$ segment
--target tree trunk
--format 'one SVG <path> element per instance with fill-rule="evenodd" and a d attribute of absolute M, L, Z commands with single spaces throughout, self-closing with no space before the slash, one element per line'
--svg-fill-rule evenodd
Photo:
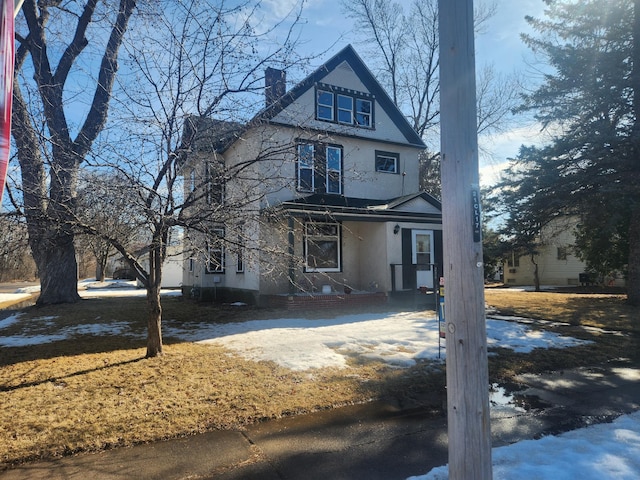
<path fill-rule="evenodd" d="M 534 288 L 536 292 L 541 292 L 540 285 L 539 270 L 538 265 L 535 260 L 535 257 L 533 253 L 530 258 L 532 265 L 533 263 L 534 269 Z"/>
<path fill-rule="evenodd" d="M 39 273 L 41 288 L 41 292 L 36 305 L 45 305 L 65 303 L 74 303 L 80 300 L 77 290 L 77 264 L 73 240 L 73 236 L 59 231 L 58 234 L 43 241 L 40 235 L 34 238 L 30 236 L 30 244 Z"/>
<path fill-rule="evenodd" d="M 162 272 L 162 267 L 164 256 L 164 243 L 155 238 L 149 253 L 149 275 L 147 287 L 148 322 L 147 352 L 146 357 L 149 358 L 160 356 L 163 352 L 162 336 L 161 327 L 162 311 L 160 295 Z"/>
<path fill-rule="evenodd" d="M 108 261 L 108 254 L 101 254 L 96 256 L 96 280 L 100 282 L 104 282 L 106 273 L 106 269 Z"/>
<path fill-rule="evenodd" d="M 101 262 L 98 260 L 96 264 L 96 271 L 95 273 L 96 281 L 101 282 L 103 282 L 105 278 L 105 269 Z"/>
<path fill-rule="evenodd" d="M 631 305 L 636 306 L 640 306 L 640 205 L 636 205 L 632 210 L 630 222 L 629 235 L 629 251 L 627 287 L 627 302 Z"/>
<path fill-rule="evenodd" d="M 147 350 L 146 357 L 151 358 L 162 355 L 163 351 L 163 347 L 161 329 L 162 310 L 160 298 L 160 288 L 155 286 L 150 286 L 147 290 L 148 322 Z"/>

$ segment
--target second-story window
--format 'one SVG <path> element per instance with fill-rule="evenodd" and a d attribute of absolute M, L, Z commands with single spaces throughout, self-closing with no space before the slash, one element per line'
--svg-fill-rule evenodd
<path fill-rule="evenodd" d="M 315 186 L 314 177 L 314 168 L 315 146 L 312 144 L 300 144 L 298 147 L 297 171 L 298 169 L 297 190 L 308 192 L 313 192 Z"/>
<path fill-rule="evenodd" d="M 297 190 L 301 192 L 343 194 L 343 150 L 341 146 L 337 145 L 330 145 L 307 142 L 297 144 Z"/>
<path fill-rule="evenodd" d="M 399 154 L 390 152 L 381 151 L 375 150 L 375 169 L 377 172 L 390 173 L 394 173 L 394 174 L 399 172 Z"/>
<path fill-rule="evenodd" d="M 325 184 L 327 193 L 342 194 L 342 149 L 338 147 L 328 146 L 326 149 L 326 180 Z"/>
<path fill-rule="evenodd" d="M 194 192 L 196 190 L 197 182 L 196 169 L 195 171 L 195 168 L 191 170 L 189 177 L 189 184 L 190 192 Z"/>

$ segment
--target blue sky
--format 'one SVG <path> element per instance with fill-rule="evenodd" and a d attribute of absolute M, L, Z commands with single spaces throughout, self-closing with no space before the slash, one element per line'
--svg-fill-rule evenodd
<path fill-rule="evenodd" d="M 476 66 L 477 70 L 488 64 L 492 65 L 496 73 L 507 75 L 517 72 L 526 76 L 529 69 L 527 65 L 531 55 L 528 49 L 521 41 L 519 34 L 530 31 L 524 15 L 542 17 L 545 6 L 543 0 L 482 0 L 496 3 L 496 13 L 487 23 L 482 34 L 476 37 Z M 307 0 L 302 14 L 304 26 L 301 32 L 301 39 L 306 50 L 315 53 L 327 51 L 322 60 L 327 59 L 350 42 L 361 55 L 366 63 L 370 63 L 352 31 L 354 27 L 352 20 L 346 17 L 342 11 L 340 0 Z M 537 125 L 513 119 L 513 124 L 509 126 L 505 132 L 490 139 L 480 139 L 481 148 L 486 153 L 481 156 L 481 180 L 484 185 L 493 183 L 497 174 L 505 164 L 507 158 L 517 156 L 519 145 L 539 143 L 541 139 Z M 298 0 L 264 0 L 264 12 L 280 19 L 289 12 Z M 396 0 L 409 8 L 412 0 Z"/>

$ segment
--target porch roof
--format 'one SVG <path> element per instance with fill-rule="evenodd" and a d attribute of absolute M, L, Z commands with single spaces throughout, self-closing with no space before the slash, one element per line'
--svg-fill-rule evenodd
<path fill-rule="evenodd" d="M 404 204 L 419 197 L 439 210 L 441 206 L 438 200 L 424 192 L 418 193 L 384 200 L 347 197 L 339 195 L 323 194 L 315 194 L 284 202 L 271 209 L 276 212 L 283 212 L 295 217 L 321 218 L 329 218 L 335 220 L 342 220 L 376 222 L 402 221 L 407 222 L 432 223 L 441 224 L 442 220 L 441 213 L 411 211 L 401 209 Z"/>

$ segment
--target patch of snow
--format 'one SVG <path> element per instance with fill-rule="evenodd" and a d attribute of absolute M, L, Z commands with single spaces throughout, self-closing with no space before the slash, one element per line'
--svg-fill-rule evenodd
<path fill-rule="evenodd" d="M 12 315 L 2 320 L 0 320 L 0 330 L 4 329 L 11 325 L 12 325 L 18 321 L 21 315 L 22 314 L 18 313 L 13 315 Z"/>
<path fill-rule="evenodd" d="M 535 440 L 527 440 L 492 450 L 493 480 L 531 479 L 584 480 L 600 480 L 604 479 L 633 480 L 640 478 L 640 411 L 620 417 L 610 424 L 599 424 L 561 434 L 557 436 L 550 436 Z M 448 466 L 434 468 L 427 475 L 411 477 L 407 480 L 448 480 Z"/>
<path fill-rule="evenodd" d="M 0 336 L 0 346 L 7 347 L 22 347 L 50 343 L 69 339 L 79 335 L 91 335 L 95 336 L 118 335 L 130 335 L 130 328 L 128 322 L 114 322 L 107 324 L 85 324 L 62 328 L 56 332 L 44 334 L 30 334 L 26 333 L 22 335 Z M 40 320 L 48 320 L 44 317 L 40 319 L 31 319 L 32 323 Z M 39 325 L 45 327 L 50 325 L 50 321 Z"/>
<path fill-rule="evenodd" d="M 10 301 L 20 301 L 20 300 L 29 298 L 32 294 L 24 292 L 19 292 L 17 293 L 1 293 L 0 296 L 0 303 Z"/>
<path fill-rule="evenodd" d="M 176 326 L 165 328 L 165 335 L 199 343 L 221 345 L 250 360 L 261 361 L 272 361 L 287 368 L 298 371 L 327 367 L 345 368 L 349 357 L 357 356 L 382 361 L 394 366 L 405 367 L 412 366 L 420 359 L 434 360 L 445 357 L 445 341 L 441 341 L 443 348 L 439 348 L 439 328 L 437 319 L 420 312 L 403 313 L 374 313 L 347 315 L 332 320 L 289 319 L 263 320 L 225 324 L 190 324 L 187 330 Z M 536 330 L 516 322 L 488 319 L 487 324 L 488 345 L 512 349 L 526 354 L 536 348 L 562 348 L 589 343 L 551 332 Z"/>

